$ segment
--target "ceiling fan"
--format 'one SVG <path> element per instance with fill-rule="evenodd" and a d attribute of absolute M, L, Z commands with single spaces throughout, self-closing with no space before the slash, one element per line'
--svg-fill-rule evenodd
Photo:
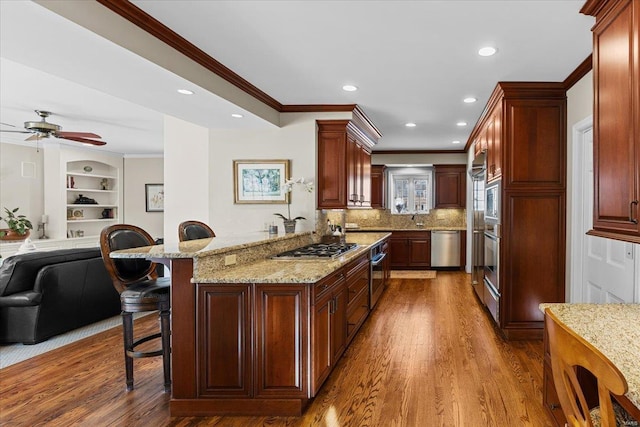
<path fill-rule="evenodd" d="M 38 110 L 33 110 L 41 117 L 41 121 L 30 121 L 24 122 L 24 126 L 25 130 L 0 130 L 0 132 L 25 133 L 34 134 L 26 139 L 26 141 L 38 140 L 52 136 L 56 138 L 69 140 L 99 146 L 105 145 L 107 142 L 95 140 L 102 138 L 98 135 L 93 133 L 81 132 L 65 132 L 61 131 L 62 127 L 56 124 L 45 121 L 52 113 L 48 111 Z M 14 127 L 12 124 L 0 123 L 3 125 Z"/>

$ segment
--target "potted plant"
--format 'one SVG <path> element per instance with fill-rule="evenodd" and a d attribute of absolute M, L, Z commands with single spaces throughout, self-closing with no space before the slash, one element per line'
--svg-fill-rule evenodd
<path fill-rule="evenodd" d="M 290 210 L 291 200 L 291 195 L 288 195 L 287 201 L 288 215 L 287 217 L 279 213 L 273 214 L 283 219 L 286 234 L 293 233 L 295 232 L 296 221 L 302 219 L 306 219 L 305 217 L 299 216 L 292 218 Z M 295 179 L 291 178 L 286 180 L 283 187 L 283 191 L 287 193 L 291 192 L 295 184 L 299 184 L 303 187 L 305 191 L 309 192 L 313 192 L 313 182 L 305 182 L 303 178 Z"/>
<path fill-rule="evenodd" d="M 6 213 L 5 217 L 0 217 L 0 220 L 2 220 L 8 225 L 9 229 L 0 229 L 0 239 L 5 240 L 25 240 L 30 234 L 30 229 L 34 229 L 32 223 L 27 219 L 25 215 L 15 215 L 19 208 L 11 210 L 5 207 L 4 209 Z"/>

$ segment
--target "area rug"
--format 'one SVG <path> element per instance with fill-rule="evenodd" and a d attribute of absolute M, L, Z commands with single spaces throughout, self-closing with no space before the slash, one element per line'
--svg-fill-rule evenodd
<path fill-rule="evenodd" d="M 390 273 L 390 278 L 393 279 L 436 279 L 436 271 L 430 270 L 392 270 Z"/>
<path fill-rule="evenodd" d="M 118 315 L 99 322 L 59 335 L 53 337 L 40 343 L 32 345 L 25 345 L 18 343 L 0 346 L 0 369 L 58 348 L 115 327 L 122 327 L 121 315 Z M 154 313 L 150 312 L 134 313 L 134 319 L 136 319 Z"/>

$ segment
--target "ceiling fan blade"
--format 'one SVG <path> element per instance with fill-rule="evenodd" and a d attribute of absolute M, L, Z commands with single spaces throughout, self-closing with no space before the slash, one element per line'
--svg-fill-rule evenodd
<path fill-rule="evenodd" d="M 90 139 L 83 138 L 81 137 L 67 136 L 59 135 L 58 133 L 57 137 L 61 139 L 64 139 L 83 143 L 90 144 L 98 146 L 106 145 L 106 142 L 102 141 L 98 141 Z"/>
<path fill-rule="evenodd" d="M 33 133 L 29 131 L 23 131 L 7 130 L 0 130 L 0 132 L 15 133 Z"/>
<path fill-rule="evenodd" d="M 8 126 L 11 127 L 15 127 L 13 128 L 17 127 L 17 126 L 10 124 L 2 122 L 0 122 L 0 125 Z"/>
<path fill-rule="evenodd" d="M 90 138 L 100 138 L 102 137 L 98 135 L 93 133 L 83 132 L 71 132 L 61 131 L 56 133 L 57 138 L 58 137 L 69 137 Z"/>

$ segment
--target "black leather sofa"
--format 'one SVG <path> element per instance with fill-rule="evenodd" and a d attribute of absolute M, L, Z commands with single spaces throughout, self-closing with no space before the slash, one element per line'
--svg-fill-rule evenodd
<path fill-rule="evenodd" d="M 0 343 L 21 342 L 25 344 L 35 344 L 51 337 L 119 314 L 121 310 L 119 294 L 115 289 L 104 265 L 99 248 L 78 248 L 26 253 L 16 255 L 6 258 L 0 267 Z"/>

